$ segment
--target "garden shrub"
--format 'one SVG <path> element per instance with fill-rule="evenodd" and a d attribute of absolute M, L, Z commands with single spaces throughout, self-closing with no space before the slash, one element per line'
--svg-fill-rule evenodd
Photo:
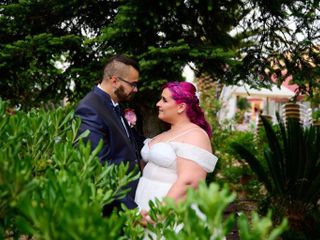
<path fill-rule="evenodd" d="M 103 206 L 113 200 L 116 195 L 120 196 L 124 194 L 122 187 L 137 176 L 127 175 L 127 166 L 101 166 L 96 156 L 100 146 L 92 153 L 90 145 L 85 145 L 80 141 L 75 147 L 79 119 L 74 119 L 73 110 L 60 108 L 54 111 L 48 112 L 41 110 L 33 110 L 27 113 L 19 112 L 11 116 L 6 114 L 6 104 L 1 102 L 0 136 L 1 140 L 0 155 L 0 191 L 1 200 L 0 211 L 1 235 L 8 237 L 17 237 L 21 235 L 29 235 L 39 239 L 109 239 L 120 235 L 121 229 L 113 226 L 109 222 L 113 219 L 104 219 L 101 214 Z M 118 217 L 116 223 L 120 226 L 124 223 L 125 217 Z"/>

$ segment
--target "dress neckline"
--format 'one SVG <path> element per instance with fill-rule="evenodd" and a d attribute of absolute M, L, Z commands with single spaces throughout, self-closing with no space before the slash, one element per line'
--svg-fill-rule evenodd
<path fill-rule="evenodd" d="M 159 143 L 166 143 L 170 142 L 175 139 L 177 139 L 177 138 L 182 136 L 192 131 L 193 130 L 199 129 L 195 127 L 192 128 L 182 132 L 175 136 L 165 141 L 161 141 L 156 143 L 151 144 L 151 145 L 150 147 L 150 142 L 154 139 L 152 138 L 150 139 L 147 144 L 148 144 L 148 148 L 151 149 L 152 146 Z"/>
<path fill-rule="evenodd" d="M 152 139 L 147 139 L 150 141 L 146 142 L 146 146 L 147 146 L 149 151 L 150 150 L 156 145 L 161 144 L 166 144 L 170 146 L 170 143 L 179 144 L 194 148 L 198 149 L 200 151 L 205 152 L 212 155 L 216 157 L 216 155 L 209 151 L 205 149 L 194 145 L 189 143 L 187 143 L 176 141 L 163 141 L 155 143 L 150 146 L 149 143 Z"/>
<path fill-rule="evenodd" d="M 158 143 L 164 143 L 173 142 L 174 139 L 178 139 L 177 138 L 182 136 L 194 130 L 199 130 L 203 132 L 204 134 L 208 134 L 201 128 L 194 127 L 192 128 L 180 133 L 177 135 L 165 141 L 161 141 L 156 143 L 151 144 L 151 145 L 150 147 L 150 143 L 154 138 L 149 139 L 148 143 L 147 144 L 149 149 L 154 145 Z"/>

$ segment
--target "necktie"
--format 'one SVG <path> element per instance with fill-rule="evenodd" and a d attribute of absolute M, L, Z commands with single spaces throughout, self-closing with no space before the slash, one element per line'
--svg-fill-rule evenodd
<path fill-rule="evenodd" d="M 121 110 L 119 105 L 115 106 L 114 105 L 115 112 L 116 112 L 119 119 L 121 120 L 122 116 L 121 118 Z"/>
<path fill-rule="evenodd" d="M 121 110 L 119 105 L 115 106 L 114 105 L 114 109 L 117 115 L 119 120 L 120 120 L 120 122 L 126 133 L 129 138 L 129 134 L 127 129 L 124 123 L 124 121 L 122 117 Z"/>

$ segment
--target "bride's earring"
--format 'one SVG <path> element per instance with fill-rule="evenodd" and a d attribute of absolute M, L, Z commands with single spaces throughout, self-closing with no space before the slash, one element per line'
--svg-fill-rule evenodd
<path fill-rule="evenodd" d="M 178 110 L 178 114 L 181 114 L 183 111 L 184 110 Z"/>

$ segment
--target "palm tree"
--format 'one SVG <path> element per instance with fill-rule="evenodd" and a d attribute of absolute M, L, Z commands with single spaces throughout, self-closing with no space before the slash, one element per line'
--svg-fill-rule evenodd
<path fill-rule="evenodd" d="M 265 164 L 260 160 L 244 146 L 239 143 L 233 143 L 232 146 L 242 159 L 248 163 L 259 179 L 264 185 L 267 191 L 268 207 L 274 208 L 280 217 L 284 216 L 288 218 L 292 230 L 303 233 L 306 237 L 314 239 L 315 233 L 319 239 L 319 233 L 316 227 L 315 217 L 311 217 L 316 211 L 319 215 L 319 207 L 318 202 L 320 198 L 320 128 L 312 126 L 304 129 L 300 124 L 298 120 L 292 119 L 288 119 L 286 126 L 277 113 L 277 117 L 279 124 L 277 129 L 272 127 L 269 121 L 263 117 L 262 118 L 267 144 L 264 150 L 264 154 Z"/>

